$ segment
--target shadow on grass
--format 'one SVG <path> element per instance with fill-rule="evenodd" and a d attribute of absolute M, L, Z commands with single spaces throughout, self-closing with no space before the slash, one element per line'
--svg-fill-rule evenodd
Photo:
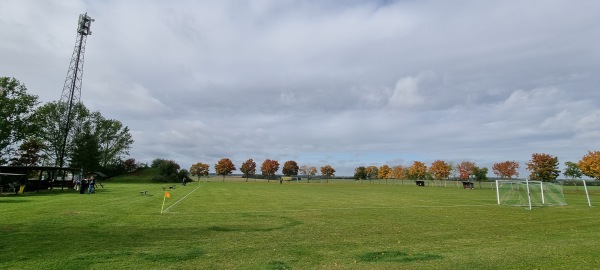
<path fill-rule="evenodd" d="M 268 232 L 277 230 L 281 230 L 293 227 L 302 224 L 302 222 L 298 220 L 288 217 L 283 217 L 264 215 L 259 215 L 255 216 L 246 216 L 248 217 L 260 219 L 267 220 L 269 225 L 264 227 L 257 226 L 257 223 L 253 223 L 253 227 L 245 226 L 211 226 L 207 228 L 209 231 L 226 232 Z M 279 224 L 274 226 L 270 224 L 276 224 L 279 223 Z"/>
<path fill-rule="evenodd" d="M 363 262 L 393 262 L 404 263 L 421 261 L 425 261 L 441 259 L 444 257 L 436 254 L 422 253 L 417 253 L 411 254 L 399 251 L 381 251 L 379 252 L 371 252 L 360 255 L 358 259 Z"/>
<path fill-rule="evenodd" d="M 293 268 L 284 262 L 280 261 L 272 261 L 268 263 L 267 269 L 276 270 L 288 270 Z"/>

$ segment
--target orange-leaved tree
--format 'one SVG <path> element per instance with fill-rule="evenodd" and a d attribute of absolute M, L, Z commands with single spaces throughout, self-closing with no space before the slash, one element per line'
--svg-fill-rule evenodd
<path fill-rule="evenodd" d="M 459 174 L 459 178 L 463 180 L 469 180 L 470 177 L 472 173 L 474 167 L 476 166 L 474 162 L 468 161 L 462 161 L 457 167 L 458 172 Z"/>
<path fill-rule="evenodd" d="M 500 177 L 502 179 L 506 178 L 511 179 L 514 175 L 515 177 L 519 175 L 518 171 L 519 167 L 519 163 L 515 161 L 504 161 L 497 163 L 493 164 L 492 169 L 493 169 L 493 173 Z"/>
<path fill-rule="evenodd" d="M 200 178 L 203 176 L 208 176 L 210 166 L 207 164 L 206 164 L 199 162 L 200 163 L 193 164 L 190 168 L 190 173 L 193 175 L 198 177 L 198 181 L 200 181 Z"/>
<path fill-rule="evenodd" d="M 256 163 L 252 160 L 254 159 L 249 159 L 243 163 L 240 169 L 246 179 L 246 183 L 247 182 L 249 177 L 255 175 L 256 171 Z"/>
<path fill-rule="evenodd" d="M 444 180 L 448 179 L 451 173 L 452 167 L 446 162 L 442 160 L 437 160 L 433 162 L 429 168 L 429 172 L 434 179 L 436 179 L 440 180 L 440 185 L 442 184 L 442 180 Z"/>
<path fill-rule="evenodd" d="M 271 177 L 272 179 L 275 175 L 279 168 L 279 161 L 267 159 L 262 163 L 261 168 L 262 175 L 266 177 L 270 183 Z"/>
<path fill-rule="evenodd" d="M 559 163 L 558 158 L 548 154 L 542 153 L 534 153 L 531 160 L 527 164 L 527 168 L 530 172 L 530 180 L 541 181 L 546 182 L 555 180 L 560 174 L 560 170 L 558 169 Z"/>
<path fill-rule="evenodd" d="M 600 151 L 588 151 L 588 154 L 584 155 L 580 161 L 578 162 L 578 166 L 583 174 L 587 176 L 591 177 L 597 180 L 600 180 Z"/>
<path fill-rule="evenodd" d="M 373 165 L 365 168 L 365 171 L 367 175 L 367 180 L 368 178 L 371 183 L 372 179 L 377 179 L 378 177 L 378 167 Z"/>
<path fill-rule="evenodd" d="M 225 176 L 230 174 L 237 169 L 231 160 L 227 158 L 222 158 L 222 159 L 218 161 L 215 165 L 215 170 L 218 175 L 222 175 L 223 177 L 223 182 L 225 177 Z"/>
<path fill-rule="evenodd" d="M 387 185 L 388 180 L 391 176 L 392 169 L 387 165 L 383 165 L 379 167 L 378 174 L 378 178 L 381 179 L 385 179 Z"/>
<path fill-rule="evenodd" d="M 289 160 L 285 162 L 282 169 L 282 173 L 286 176 L 291 176 L 298 175 L 299 166 L 298 166 L 296 161 L 290 160 Z"/>
<path fill-rule="evenodd" d="M 397 165 L 392 168 L 391 177 L 394 179 L 401 180 L 402 185 L 403 183 L 403 181 L 406 177 L 406 170 L 408 170 L 401 165 Z"/>
<path fill-rule="evenodd" d="M 422 162 L 418 161 L 414 161 L 412 165 L 408 168 L 408 173 L 407 175 L 409 179 L 414 180 L 422 180 L 426 179 L 427 175 L 427 166 Z"/>
<path fill-rule="evenodd" d="M 328 183 L 328 179 L 329 179 L 335 176 L 335 172 L 336 172 L 334 168 L 333 167 L 329 165 L 326 165 L 320 168 L 321 173 L 327 180 Z"/>

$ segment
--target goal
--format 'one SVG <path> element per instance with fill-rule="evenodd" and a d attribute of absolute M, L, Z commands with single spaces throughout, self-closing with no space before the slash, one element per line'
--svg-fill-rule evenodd
<path fill-rule="evenodd" d="M 532 206 L 562 206 L 567 205 L 563 193 L 562 185 L 539 181 L 517 180 L 496 180 L 496 187 L 498 204 L 518 206 L 527 206 L 531 209 Z"/>

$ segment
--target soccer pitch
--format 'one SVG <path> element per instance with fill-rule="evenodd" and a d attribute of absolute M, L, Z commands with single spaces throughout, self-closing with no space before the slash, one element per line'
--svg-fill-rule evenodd
<path fill-rule="evenodd" d="M 497 205 L 495 191 L 490 188 L 466 190 L 449 183 L 447 187 L 417 187 L 412 184 L 355 182 L 338 180 L 327 183 L 285 182 L 246 182 L 214 178 L 207 182 L 196 182 L 171 189 L 165 184 L 107 182 L 95 195 L 58 191 L 0 196 L 0 269 L 305 269 L 595 269 L 599 264 L 600 212 L 597 207 L 588 207 L 584 191 L 565 190 L 567 206 L 537 207 L 532 210 L 522 207 Z M 592 190 L 592 203 L 600 197 L 598 190 Z M 170 198 L 164 199 L 163 186 L 170 192 Z"/>

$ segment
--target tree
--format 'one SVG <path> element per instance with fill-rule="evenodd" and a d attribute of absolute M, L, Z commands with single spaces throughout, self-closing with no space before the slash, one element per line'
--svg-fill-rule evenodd
<path fill-rule="evenodd" d="M 153 160 L 151 164 L 151 168 L 158 168 L 158 176 L 153 179 L 161 182 L 179 182 L 178 173 L 180 168 L 179 164 L 172 160 L 169 160 L 158 158 Z"/>
<path fill-rule="evenodd" d="M 6 164 L 11 154 L 15 150 L 14 148 L 19 142 L 27 138 L 32 129 L 30 119 L 34 111 L 34 107 L 38 104 L 38 96 L 27 94 L 27 88 L 14 78 L 0 77 L 0 165 Z"/>
<path fill-rule="evenodd" d="M 566 168 L 563 174 L 567 178 L 572 180 L 577 189 L 578 189 L 576 181 L 573 181 L 577 178 L 582 178 L 583 174 L 578 165 L 578 164 L 573 162 L 567 161 L 565 164 Z"/>
<path fill-rule="evenodd" d="M 582 173 L 587 176 L 593 178 L 597 180 L 600 180 L 600 151 L 588 151 L 588 154 L 584 155 L 580 161 L 579 160 L 578 165 Z"/>
<path fill-rule="evenodd" d="M 360 166 L 360 167 L 355 168 L 354 179 L 356 180 L 360 180 L 367 179 L 368 175 L 364 166 Z"/>
<path fill-rule="evenodd" d="M 372 179 L 377 179 L 378 177 L 378 167 L 373 165 L 365 168 L 365 172 L 367 173 L 367 180 L 368 178 L 371 183 Z"/>
<path fill-rule="evenodd" d="M 467 180 L 468 181 L 473 170 L 473 167 L 475 167 L 475 163 L 470 161 L 462 161 L 457 167 L 458 172 L 459 174 L 459 178 L 463 180 Z"/>
<path fill-rule="evenodd" d="M 106 167 L 118 161 L 124 155 L 129 155 L 128 151 L 133 143 L 134 142 L 127 126 L 124 126 L 120 121 L 113 119 L 106 119 L 99 114 L 101 113 L 94 113 L 92 121 L 94 121 L 95 129 L 95 134 L 98 138 L 100 149 L 100 167 Z"/>
<path fill-rule="evenodd" d="M 487 180 L 488 167 L 487 169 L 486 167 L 480 168 L 476 166 L 475 165 L 472 169 L 472 175 L 474 176 L 475 180 L 479 182 L 479 185 L 481 189 L 481 183 L 483 180 Z"/>
<path fill-rule="evenodd" d="M 100 152 L 99 143 L 96 136 L 93 135 L 90 127 L 86 125 L 83 130 L 78 132 L 77 136 L 73 139 L 73 149 L 69 156 L 70 158 L 69 163 L 71 167 L 80 168 L 86 173 L 91 172 L 96 172 L 100 167 Z"/>
<path fill-rule="evenodd" d="M 519 167 L 519 163 L 515 161 L 504 161 L 497 163 L 493 164 L 492 169 L 493 169 L 493 173 L 502 179 L 506 178 L 511 179 L 514 175 L 515 177 L 519 175 L 518 171 Z"/>
<path fill-rule="evenodd" d="M 215 164 L 215 171 L 218 175 L 222 175 L 223 177 L 223 182 L 225 177 L 225 176 L 231 174 L 233 170 L 234 171 L 236 170 L 235 166 L 231 160 L 227 158 L 221 158 L 223 159 L 219 160 L 217 164 Z"/>
<path fill-rule="evenodd" d="M 530 178 L 531 180 L 547 182 L 555 180 L 559 176 L 560 172 L 558 168 L 559 163 L 558 158 L 544 153 L 534 153 L 531 160 L 527 164 L 527 168 L 530 172 Z"/>
<path fill-rule="evenodd" d="M 261 167 L 261 171 L 262 175 L 266 177 L 270 183 L 270 179 L 275 176 L 275 175 L 279 169 L 279 162 L 275 160 L 266 159 L 262 164 Z"/>
<path fill-rule="evenodd" d="M 299 166 L 297 165 L 296 161 L 290 160 L 289 160 L 285 162 L 282 169 L 282 173 L 286 176 L 293 176 L 298 175 Z"/>
<path fill-rule="evenodd" d="M 394 179 L 396 179 L 401 180 L 402 185 L 404 183 L 403 179 L 407 178 L 406 177 L 406 170 L 403 166 L 399 165 L 392 167 L 392 173 L 391 171 L 392 176 L 390 176 Z"/>
<path fill-rule="evenodd" d="M 246 179 L 246 183 L 247 182 L 249 177 L 252 176 L 254 176 L 256 172 L 256 163 L 252 160 L 254 159 L 249 159 L 243 163 L 240 169 Z"/>
<path fill-rule="evenodd" d="M 440 185 L 442 184 L 442 180 L 444 180 L 448 179 L 451 173 L 452 168 L 449 164 L 442 160 L 437 160 L 433 162 L 429 168 L 429 172 L 432 176 L 435 179 L 440 180 Z"/>
<path fill-rule="evenodd" d="M 381 179 L 385 179 L 387 185 L 387 180 L 391 177 L 391 173 L 392 169 L 387 165 L 381 165 L 378 171 L 378 178 Z"/>
<path fill-rule="evenodd" d="M 299 174 L 304 176 L 308 178 L 309 174 L 309 167 L 307 165 L 303 165 L 301 166 L 300 166 L 299 170 Z"/>
<path fill-rule="evenodd" d="M 130 158 L 123 161 L 123 165 L 126 172 L 132 172 L 138 169 L 139 165 L 137 163 L 135 159 L 131 158 Z"/>
<path fill-rule="evenodd" d="M 329 179 L 335 176 L 335 172 L 336 172 L 334 168 L 329 165 L 326 165 L 320 168 L 320 170 L 322 175 L 327 179 Z"/>
<path fill-rule="evenodd" d="M 310 167 L 309 168 L 309 175 L 314 177 L 317 173 L 317 168 L 313 166 L 312 166 Z M 309 178 L 307 179 L 308 183 L 310 181 Z"/>
<path fill-rule="evenodd" d="M 408 172 L 407 177 L 412 180 L 422 180 L 426 179 L 427 175 L 427 166 L 422 162 L 418 161 L 414 161 L 412 165 L 408 168 Z"/>
<path fill-rule="evenodd" d="M 18 157 L 12 159 L 12 164 L 18 166 L 38 166 L 40 161 L 46 158 L 46 156 L 44 152 L 47 146 L 40 141 L 42 140 L 31 138 L 30 139 L 22 143 L 19 147 L 17 151 Z"/>
<path fill-rule="evenodd" d="M 203 162 L 199 162 L 190 166 L 189 172 L 194 176 L 198 176 L 198 182 L 202 176 L 208 176 L 210 167 L 209 164 L 201 163 Z"/>

